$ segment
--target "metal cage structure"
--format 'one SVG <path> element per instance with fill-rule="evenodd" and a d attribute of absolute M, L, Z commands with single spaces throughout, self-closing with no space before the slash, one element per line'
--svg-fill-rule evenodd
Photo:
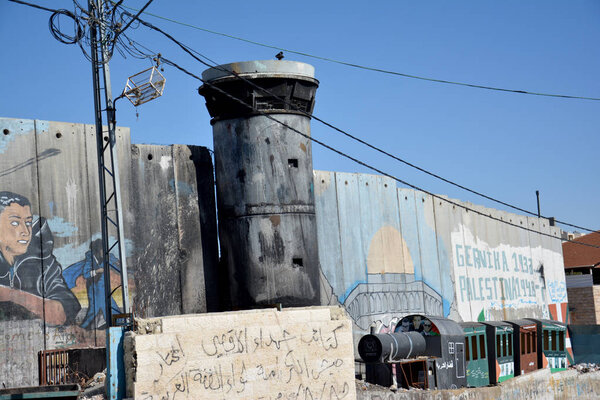
<path fill-rule="evenodd" d="M 128 78 L 125 88 L 123 92 L 123 96 L 127 97 L 134 106 L 138 106 L 159 97 L 163 94 L 166 79 L 160 72 L 157 67 L 153 66 Z"/>

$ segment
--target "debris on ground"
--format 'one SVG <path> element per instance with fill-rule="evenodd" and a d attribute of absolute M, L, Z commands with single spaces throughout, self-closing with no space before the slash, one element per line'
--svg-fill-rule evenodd
<path fill-rule="evenodd" d="M 572 369 L 576 369 L 579 373 L 583 373 L 592 372 L 600 370 L 600 365 L 595 363 L 581 363 L 579 364 L 571 365 L 570 368 Z"/>
<path fill-rule="evenodd" d="M 84 394 L 83 394 L 77 398 L 79 399 L 77 400 L 105 400 L 106 398 L 103 394 L 99 394 L 89 397 Z"/>
<path fill-rule="evenodd" d="M 104 384 L 106 377 L 106 369 L 105 369 L 101 372 L 97 373 L 83 385 L 83 389 L 90 387 L 101 385 L 105 385 Z"/>
<path fill-rule="evenodd" d="M 105 378 L 106 379 L 106 370 L 97 373 L 83 385 L 84 392 L 79 396 L 79 400 L 106 400 Z"/>

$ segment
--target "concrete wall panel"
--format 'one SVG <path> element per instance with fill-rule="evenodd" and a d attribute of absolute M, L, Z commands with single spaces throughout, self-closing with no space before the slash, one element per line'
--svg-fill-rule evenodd
<path fill-rule="evenodd" d="M 423 282 L 433 289 L 436 293 L 441 295 L 441 279 L 440 275 L 442 270 L 438 256 L 438 241 L 435 229 L 435 216 L 433 208 L 433 199 L 431 196 L 421 192 L 415 192 L 415 208 L 417 212 L 417 229 L 418 227 L 420 257 L 422 265 L 421 269 Z M 430 315 L 442 315 L 443 312 L 441 303 L 433 301 L 431 297 L 424 296 L 424 306 L 425 314 Z"/>
<path fill-rule="evenodd" d="M 89 188 L 87 163 L 85 126 L 81 124 L 49 122 L 42 131 L 37 133 L 36 150 L 37 154 L 44 154 L 60 147 L 62 155 L 54 159 L 51 168 L 38 168 L 38 180 L 40 187 L 40 197 L 39 201 L 40 213 L 47 221 L 53 237 L 53 246 L 52 251 L 62 272 L 67 271 L 66 285 L 76 297 L 80 307 L 77 314 L 70 315 L 66 324 L 58 324 L 51 320 L 49 300 L 45 298 L 46 308 L 45 322 L 46 340 L 46 348 L 52 349 L 70 346 L 96 346 L 96 333 L 93 322 L 81 327 L 89 309 L 94 309 L 94 302 L 105 301 L 91 289 L 88 296 L 85 274 L 72 272 L 78 267 L 68 268 L 83 259 L 86 251 L 90 249 L 90 239 L 94 233 L 90 224 L 90 214 L 99 209 L 89 209 Z"/>
<path fill-rule="evenodd" d="M 175 181 L 171 146 L 133 145 L 133 161 L 139 165 L 133 170 L 130 188 L 133 192 L 132 208 L 135 218 L 131 225 L 135 234 L 134 242 L 140 244 L 134 249 L 131 266 L 135 271 L 135 302 L 140 315 L 149 317 L 176 314 L 181 313 L 181 295 L 180 276 L 177 266 L 180 261 L 178 238 L 177 194 L 174 186 L 167 183 Z M 167 184 L 157 185 L 153 182 L 163 182 Z"/>
<path fill-rule="evenodd" d="M 219 269 L 217 262 L 219 255 L 217 235 L 217 230 L 214 174 L 212 158 L 210 150 L 204 147 L 194 146 L 186 146 L 191 153 L 190 158 L 195 171 L 195 180 L 187 183 L 195 187 L 198 193 L 198 211 L 200 219 L 202 258 L 202 267 L 204 271 L 204 282 L 210 283 L 205 286 L 206 308 L 209 312 L 223 310 L 221 301 L 227 292 L 224 288 L 226 279 L 226 271 Z"/>
<path fill-rule="evenodd" d="M 200 215 L 198 205 L 198 191 L 196 185 L 196 170 L 192 160 L 192 151 L 188 146 L 174 145 L 172 149 L 174 170 L 174 179 L 172 183 L 175 188 L 176 195 L 177 219 L 179 247 L 182 258 L 180 265 L 181 273 L 182 310 L 184 314 L 206 312 L 206 305 L 204 272 L 202 267 L 204 259 L 202 249 L 198 244 L 202 242 L 202 235 L 200 223 Z"/>
<path fill-rule="evenodd" d="M 46 166 L 51 163 L 50 159 L 61 152 L 57 150 L 40 155 L 36 154 L 36 131 L 41 131 L 46 127 L 42 124 L 36 125 L 35 121 L 0 118 L 0 191 L 8 191 L 27 198 L 30 202 L 29 213 L 39 225 L 39 215 L 38 164 L 42 163 Z M 9 387 L 18 384 L 23 385 L 38 379 L 36 364 L 37 351 L 43 346 L 45 340 L 42 308 L 36 306 L 37 312 L 31 312 L 21 305 L 3 300 L 0 304 L 0 317 L 2 321 L 0 328 L 0 336 L 3 340 L 0 355 L 0 382 Z M 4 298 L 15 293 L 13 289 L 21 286 L 19 277 L 29 277 L 42 276 L 42 263 L 30 263 L 18 266 L 14 263 L 8 263 L 3 252 L 0 256 L 0 282 Z M 23 239 L 29 240 L 28 248 L 40 248 L 42 243 L 41 237 L 32 233 L 30 228 L 28 237 Z M 3 238 L 6 231 L 16 234 L 25 231 L 22 219 L 17 232 L 10 230 L 4 222 L 1 227 Z M 20 319 L 24 321 L 23 325 L 19 324 Z M 14 274 L 11 279 L 11 267 Z M 26 209 L 19 207 L 21 212 Z M 24 337 L 20 338 L 21 333 Z"/>
<path fill-rule="evenodd" d="M 404 273 L 405 269 L 402 248 L 397 246 L 397 238 L 401 239 L 397 199 L 394 182 L 389 178 L 372 175 L 362 174 L 358 176 L 358 183 L 360 210 L 359 214 L 361 222 L 361 240 L 363 247 L 363 254 L 366 254 L 366 261 L 368 274 Z"/>
<path fill-rule="evenodd" d="M 423 276 L 421 255 L 419 238 L 418 219 L 418 212 L 416 206 L 415 191 L 408 189 L 398 189 L 398 199 L 402 234 L 405 242 L 406 242 L 413 268 L 415 279 L 420 280 Z"/>
<path fill-rule="evenodd" d="M 333 293 L 339 294 L 345 292 L 344 277 L 344 268 L 339 268 L 342 264 L 337 194 L 335 173 L 324 171 L 314 171 L 315 199 L 315 208 L 323 211 L 316 216 L 317 228 L 317 236 L 319 239 L 319 258 L 321 269 L 327 282 L 323 284 L 331 286 Z"/>
<path fill-rule="evenodd" d="M 460 316 L 456 307 L 457 302 L 454 288 L 456 284 L 455 269 L 455 252 L 452 246 L 452 238 L 453 234 L 458 234 L 460 238 L 463 234 L 462 229 L 462 213 L 460 208 L 441 199 L 434 199 L 434 205 L 435 219 L 438 244 L 438 258 L 441 264 L 440 273 L 444 311 L 444 315 L 454 320 L 460 320 Z"/>
<path fill-rule="evenodd" d="M 545 234 L 540 236 L 543 252 L 541 262 L 543 266 L 544 278 L 546 289 L 546 296 L 548 307 L 549 318 L 567 322 L 567 304 L 568 302 L 562 254 L 562 249 L 561 242 L 558 235 L 558 228 L 550 226 L 547 220 L 542 220 L 540 231 Z"/>
<path fill-rule="evenodd" d="M 362 242 L 362 235 L 360 199 L 358 184 L 358 174 L 342 173 L 335 173 L 335 179 L 339 219 L 339 227 L 341 234 L 341 248 L 343 271 L 343 283 L 345 291 L 339 294 L 340 301 L 344 302 L 351 291 L 360 283 L 366 282 L 366 255 L 364 251 L 364 246 Z M 368 305 L 364 304 L 365 309 L 368 309 Z"/>
<path fill-rule="evenodd" d="M 86 238 L 82 247 L 79 251 L 80 255 L 80 259 L 85 259 L 85 255 L 87 251 L 91 251 L 91 242 L 102 239 L 101 229 L 101 225 L 98 166 L 96 136 L 96 130 L 94 125 L 84 124 L 85 146 L 87 182 L 87 209 L 88 211 L 90 236 Z M 94 318 L 92 325 L 97 327 L 101 324 L 100 317 L 95 317 L 96 312 L 104 309 L 104 295 L 105 291 L 103 282 L 98 282 L 94 284 L 94 280 L 88 281 L 84 279 L 85 283 L 85 293 L 78 294 L 78 299 L 82 305 L 87 301 L 88 313 L 91 306 L 92 310 L 90 315 L 85 314 L 87 318 Z M 105 331 L 98 329 L 95 332 L 95 346 L 105 346 Z M 124 218 L 126 221 L 129 208 L 123 208 L 124 214 Z M 73 283 L 77 286 L 77 277 Z M 88 288 L 88 283 L 92 284 Z M 130 280 L 133 285 L 132 278 Z"/>
<path fill-rule="evenodd" d="M 405 263 L 404 254 L 406 247 L 401 235 L 396 188 L 394 181 L 386 177 L 364 174 L 359 174 L 358 180 L 360 207 L 360 214 L 363 252 L 366 256 L 366 284 L 359 288 L 354 295 L 361 299 L 361 303 L 367 303 L 371 321 L 391 320 L 402 307 L 402 300 L 397 295 L 397 286 L 405 284 L 407 272 L 411 273 L 412 266 Z"/>
<path fill-rule="evenodd" d="M 0 384 L 4 387 L 13 387 L 37 385 L 39 377 L 38 371 L 37 352 L 44 347 L 44 325 L 42 319 L 33 319 L 31 320 L 20 320 L 12 321 L 8 320 L 0 321 Z"/>

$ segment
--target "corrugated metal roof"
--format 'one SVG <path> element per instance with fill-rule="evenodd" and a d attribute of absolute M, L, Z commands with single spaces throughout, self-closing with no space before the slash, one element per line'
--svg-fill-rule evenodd
<path fill-rule="evenodd" d="M 526 318 L 526 320 L 529 320 L 534 322 L 537 324 L 539 323 L 549 325 L 554 325 L 554 326 L 566 329 L 566 324 L 563 323 L 559 321 L 550 320 L 546 319 L 542 319 Z"/>
<path fill-rule="evenodd" d="M 446 318 L 434 316 L 422 316 L 428 319 L 439 329 L 440 334 L 447 335 L 463 335 L 464 333 L 462 329 L 458 323 L 452 320 Z"/>
<path fill-rule="evenodd" d="M 517 325 L 521 327 L 532 326 L 530 325 L 536 326 L 536 323 L 533 321 L 525 319 L 518 319 L 516 320 L 509 320 L 504 322 L 514 325 L 512 326 Z"/>
<path fill-rule="evenodd" d="M 506 322 L 502 321 L 486 321 L 481 323 L 491 326 L 500 327 L 507 327 L 512 328 L 512 325 Z"/>
<path fill-rule="evenodd" d="M 482 323 L 478 322 L 475 322 L 470 321 L 466 322 L 460 322 L 459 325 L 464 328 L 466 327 L 471 328 L 485 327 Z"/>

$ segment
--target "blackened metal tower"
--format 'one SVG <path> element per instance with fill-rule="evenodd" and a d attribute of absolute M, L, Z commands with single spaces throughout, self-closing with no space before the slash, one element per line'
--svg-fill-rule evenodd
<path fill-rule="evenodd" d="M 319 305 L 319 264 L 315 210 L 311 141 L 293 130 L 310 136 L 310 114 L 313 109 L 318 82 L 314 77 L 314 68 L 307 64 L 291 61 L 268 60 L 235 63 L 213 67 L 202 74 L 205 83 L 198 91 L 206 98 L 206 105 L 212 118 L 219 221 L 219 234 L 222 258 L 227 265 L 231 301 L 233 309 L 272 305 L 295 306 Z"/>

